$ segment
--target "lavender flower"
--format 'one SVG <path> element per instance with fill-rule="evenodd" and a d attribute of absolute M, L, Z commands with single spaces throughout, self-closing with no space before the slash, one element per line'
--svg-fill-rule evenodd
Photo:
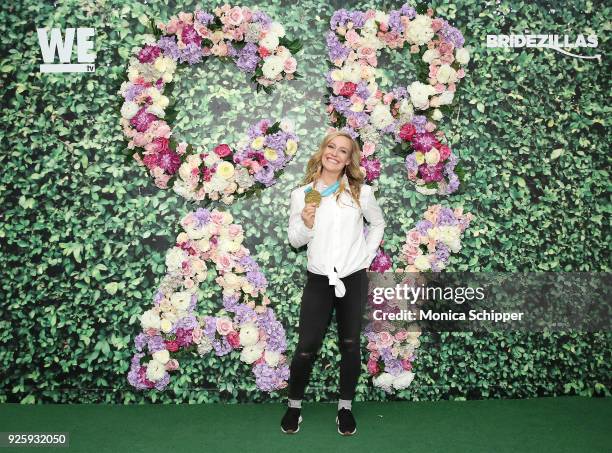
<path fill-rule="evenodd" d="M 177 61 L 181 53 L 178 46 L 175 36 L 165 36 L 158 39 L 157 46 L 161 48 L 164 55 L 165 56 Z"/>
<path fill-rule="evenodd" d="M 338 60 L 343 60 L 347 58 L 350 52 L 350 49 L 342 44 L 339 40 L 337 35 L 333 31 L 329 31 L 326 36 L 326 40 L 329 58 L 333 61 Z"/>
<path fill-rule="evenodd" d="M 214 15 L 203 11 L 197 11 L 195 15 L 196 20 L 203 25 L 207 25 L 214 21 Z"/>
<path fill-rule="evenodd" d="M 191 65 L 201 62 L 203 56 L 201 47 L 194 43 L 189 43 L 181 52 L 179 58 L 179 62 L 183 63 L 186 62 Z"/>
<path fill-rule="evenodd" d="M 246 72 L 254 72 L 260 60 L 260 58 L 257 52 L 258 47 L 253 43 L 247 43 L 243 48 L 238 54 L 236 61 L 237 66 L 242 70 Z"/>

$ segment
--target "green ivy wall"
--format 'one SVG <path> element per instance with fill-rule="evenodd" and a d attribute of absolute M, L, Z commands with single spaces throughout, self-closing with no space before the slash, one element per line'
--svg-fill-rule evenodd
<path fill-rule="evenodd" d="M 164 256 L 179 231 L 178 219 L 197 206 L 155 186 L 128 155 L 119 122 L 119 86 L 126 78 L 127 59 L 147 31 L 145 14 L 161 20 L 201 4 L 208 9 L 221 3 L 103 0 L 51 2 L 26 0 L 0 3 L 0 92 L 1 98 L 0 209 L 0 402 L 124 403 L 159 402 L 281 401 L 286 395 L 257 392 L 249 368 L 234 357 L 187 357 L 166 392 L 135 393 L 126 378 L 141 313 L 150 307 L 153 293 L 165 271 Z M 402 158 L 391 151 L 392 141 L 387 138 L 378 198 L 386 214 L 385 250 L 396 257 L 407 232 L 430 203 L 461 205 L 476 216 L 449 271 L 610 271 L 610 206 L 609 73 L 610 4 L 588 1 L 539 2 L 517 1 L 486 2 L 467 0 L 458 2 L 431 2 L 437 13 L 462 30 L 473 53 L 467 76 L 460 86 L 452 115 L 441 124 L 467 172 L 461 191 L 448 197 L 425 197 L 415 192 L 405 179 Z M 204 145 L 237 141 L 247 126 L 262 117 L 291 117 L 297 124 L 302 147 L 277 184 L 254 198 L 239 201 L 228 209 L 246 230 L 247 244 L 266 273 L 275 310 L 287 329 L 290 356 L 295 347 L 299 302 L 305 278 L 306 254 L 289 247 L 286 231 L 290 190 L 299 183 L 306 161 L 327 128 L 324 104 L 327 61 L 324 36 L 334 9 L 397 9 L 402 2 L 246 1 L 242 5 L 256 6 L 284 24 L 290 37 L 300 37 L 305 48 L 297 57 L 302 79 L 281 84 L 272 95 L 258 94 L 232 63 L 212 60 L 195 67 L 184 67 L 174 93 L 183 107 L 174 127 L 179 138 Z M 553 332 L 492 334 L 446 333 L 423 336 L 412 386 L 391 398 L 372 386 L 364 369 L 358 385 L 358 400 L 510 398 L 562 395 L 611 395 L 611 335 Z M 87 74 L 40 74 L 41 59 L 36 27 L 95 27 L 96 72 Z M 542 49 L 509 50 L 486 48 L 486 34 L 522 33 L 526 30 L 539 33 L 598 34 L 599 47 L 582 53 L 602 53 L 602 61 L 583 60 Z M 329 401 L 337 396 L 339 354 L 333 325 L 320 353 L 306 398 Z M 385 54 L 381 60 L 387 87 L 412 81 L 417 68 L 406 51 Z M 211 311 L 222 304 L 216 287 L 204 287 L 200 312 Z"/>

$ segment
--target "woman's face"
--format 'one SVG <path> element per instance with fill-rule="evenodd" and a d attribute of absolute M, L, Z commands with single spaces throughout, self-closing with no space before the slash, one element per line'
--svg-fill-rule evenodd
<path fill-rule="evenodd" d="M 322 159 L 322 165 L 327 171 L 335 173 L 341 172 L 348 163 L 350 158 L 352 143 L 350 139 L 344 136 L 336 136 L 329 142 L 323 152 Z"/>

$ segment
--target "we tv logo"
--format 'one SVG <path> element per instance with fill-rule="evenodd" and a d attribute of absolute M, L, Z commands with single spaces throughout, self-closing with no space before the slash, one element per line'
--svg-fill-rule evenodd
<path fill-rule="evenodd" d="M 95 28 L 67 28 L 63 38 L 60 28 L 52 28 L 49 34 L 47 28 L 38 28 L 37 30 L 39 43 L 44 63 L 40 65 L 40 73 L 90 72 L 95 72 L 95 67 L 94 63 L 96 55 L 88 52 L 93 49 L 94 43 L 89 39 L 95 35 Z M 77 63 L 72 63 L 72 57 L 75 38 L 76 34 L 77 54 Z M 55 63 L 55 57 L 56 51 L 59 59 L 59 63 Z"/>

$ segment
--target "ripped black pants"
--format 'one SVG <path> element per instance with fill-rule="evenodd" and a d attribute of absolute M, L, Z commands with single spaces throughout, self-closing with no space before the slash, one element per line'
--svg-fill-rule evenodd
<path fill-rule="evenodd" d="M 341 279 L 346 289 L 345 295 L 340 299 L 334 294 L 335 287 L 329 284 L 328 276 L 307 272 L 308 276 L 301 300 L 298 344 L 290 366 L 289 391 L 289 399 L 301 400 L 304 396 L 305 387 L 308 383 L 312 367 L 322 343 L 331 320 L 333 311 L 335 307 L 338 332 L 338 343 L 341 354 L 340 367 L 340 399 L 349 400 L 353 399 L 361 368 L 360 334 L 363 312 L 367 299 L 368 279 L 365 267 Z"/>

